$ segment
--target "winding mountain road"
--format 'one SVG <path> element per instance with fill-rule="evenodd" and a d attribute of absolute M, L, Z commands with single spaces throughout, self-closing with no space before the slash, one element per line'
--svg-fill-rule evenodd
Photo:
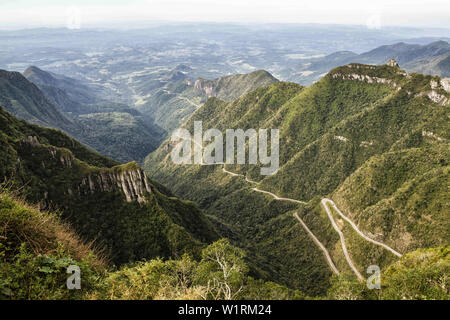
<path fill-rule="evenodd" d="M 340 239 L 341 247 L 347 263 L 360 281 L 364 280 L 364 278 L 358 270 L 352 260 L 348 251 L 345 241 L 345 237 L 344 235 L 336 223 L 327 204 L 331 205 L 342 218 L 349 223 L 356 232 L 365 240 L 382 247 L 388 250 L 396 256 L 401 257 L 401 254 L 385 244 L 372 239 L 361 232 L 354 222 L 347 217 L 340 211 L 332 199 L 324 198 L 320 201 L 334 229 L 338 234 Z M 339 272 L 332 260 L 328 251 L 322 243 L 317 238 L 298 215 L 296 212 L 293 216 L 297 219 L 313 240 L 314 242 L 324 254 L 328 264 L 334 273 L 339 274 Z M 276 200 L 294 202 L 292 203 L 306 204 L 306 202 L 284 197 L 280 197 L 271 192 L 259 189 L 255 187 L 251 190 L 270 195 Z M 250 180 L 244 175 L 231 172 L 227 170 L 223 166 L 222 170 L 229 175 L 243 177 L 249 182 L 256 184 L 258 183 Z"/>
<path fill-rule="evenodd" d="M 241 174 L 237 174 L 229 171 L 225 169 L 224 165 L 222 168 L 222 171 L 233 176 L 237 176 L 244 177 L 247 182 L 254 184 L 258 184 L 259 183 L 252 180 L 251 180 L 246 176 Z"/>
<path fill-rule="evenodd" d="M 326 204 L 330 204 L 341 217 L 350 224 L 355 231 L 363 238 L 367 241 L 368 241 L 374 244 L 382 247 L 399 257 L 402 257 L 402 254 L 401 254 L 387 245 L 378 241 L 375 240 L 367 236 L 362 232 L 359 229 L 353 221 L 352 221 L 341 212 L 336 205 L 333 200 L 326 198 L 325 198 L 321 200 L 322 205 L 327 209 Z"/>
<path fill-rule="evenodd" d="M 301 225 L 312 239 L 317 246 L 323 253 L 328 264 L 333 273 L 339 275 L 340 273 L 334 264 L 328 251 L 325 247 L 312 232 L 298 215 L 296 211 L 293 215 L 300 223 Z M 293 199 L 279 197 L 272 193 L 267 191 L 261 190 L 256 187 L 252 189 L 257 192 L 268 194 L 275 198 L 276 200 L 293 202 L 295 203 L 306 204 L 306 202 L 301 201 Z M 223 166 L 222 171 L 232 176 L 237 177 L 237 176 L 241 177 L 245 177 L 246 181 L 255 184 L 259 184 L 249 179 L 245 176 L 241 174 L 234 173 L 226 170 Z"/>
<path fill-rule="evenodd" d="M 261 190 L 255 187 L 256 188 L 253 188 L 254 191 L 271 195 L 273 197 L 277 200 L 283 201 L 287 201 L 302 204 L 306 204 L 306 202 L 293 199 L 288 198 L 280 197 L 272 193 L 267 191 Z"/>
<path fill-rule="evenodd" d="M 401 254 L 385 244 L 372 239 L 359 230 L 355 223 L 343 214 L 337 207 L 333 200 L 326 198 L 322 198 L 321 203 L 326 212 L 333 227 L 339 236 L 343 253 L 348 264 L 359 280 L 364 280 L 364 278 L 356 268 L 349 254 L 345 243 L 345 239 L 344 235 L 336 223 L 328 206 L 329 203 L 339 215 L 341 217 L 350 224 L 357 234 L 367 241 L 384 248 L 400 258 Z M 300 223 L 317 246 L 323 253 L 330 268 L 335 274 L 340 274 L 339 270 L 335 266 L 327 249 L 312 232 L 298 215 L 296 211 L 293 215 Z M 252 190 L 256 192 L 267 194 L 271 196 L 276 200 L 283 201 L 287 201 L 300 204 L 307 204 L 307 202 L 289 198 L 280 197 L 271 192 L 259 189 L 255 186 Z M 234 177 L 243 177 L 248 182 L 254 184 L 259 184 L 259 183 L 251 180 L 245 175 L 231 172 L 225 169 L 225 163 L 218 163 L 206 164 L 202 162 L 201 165 L 222 165 L 222 171 Z M 190 140 L 196 143 L 193 139 Z"/>
<path fill-rule="evenodd" d="M 245 177 L 244 175 L 231 172 L 225 169 L 224 165 L 222 168 L 222 171 L 232 176 L 236 176 Z"/>
<path fill-rule="evenodd" d="M 359 280 L 364 280 L 364 278 L 357 269 L 354 264 L 348 252 L 345 242 L 345 238 L 342 232 L 336 223 L 332 215 L 330 210 L 327 205 L 327 201 L 323 201 L 326 199 L 322 199 L 321 203 L 327 213 L 328 217 L 331 222 L 333 227 L 338 234 L 340 239 L 341 245 L 343 252 L 348 264 Z"/>
<path fill-rule="evenodd" d="M 316 245 L 322 250 L 324 254 L 328 264 L 334 273 L 339 275 L 340 273 L 339 271 L 334 264 L 328 251 L 325 247 L 316 237 L 310 230 L 300 217 L 298 215 L 296 211 L 293 215 L 300 223 L 302 226 L 307 232 L 313 240 Z"/>

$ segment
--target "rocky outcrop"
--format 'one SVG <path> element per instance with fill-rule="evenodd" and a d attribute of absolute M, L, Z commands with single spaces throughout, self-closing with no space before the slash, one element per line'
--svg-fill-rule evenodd
<path fill-rule="evenodd" d="M 197 79 L 194 84 L 194 89 L 209 98 L 215 96 L 216 84 L 216 82 L 209 80 L 201 79 Z"/>
<path fill-rule="evenodd" d="M 355 73 L 345 74 L 338 73 L 334 73 L 330 76 L 335 79 L 352 80 L 360 81 L 370 83 L 377 83 L 390 85 L 391 87 L 396 88 L 398 90 L 402 89 L 393 80 L 384 78 L 368 76 L 369 75 Z"/>
<path fill-rule="evenodd" d="M 386 65 L 393 67 L 399 67 L 399 66 L 396 60 L 392 58 L 393 59 L 391 59 L 388 61 L 387 61 Z"/>
<path fill-rule="evenodd" d="M 450 92 L 450 78 L 444 78 L 440 80 L 440 83 L 442 87 L 445 91 Z"/>
<path fill-rule="evenodd" d="M 26 138 L 22 139 L 22 142 L 28 144 L 33 147 L 36 147 L 40 145 L 38 138 L 35 136 L 29 136 Z"/>
<path fill-rule="evenodd" d="M 83 179 L 79 187 L 78 187 L 80 195 L 88 192 L 92 194 L 96 192 L 110 192 L 116 190 L 121 191 L 125 196 L 127 202 L 137 201 L 140 203 L 145 202 L 145 193 L 151 193 L 150 185 L 146 176 L 142 169 L 138 168 L 132 168 L 134 169 L 102 171 L 96 173 L 90 174 Z"/>
<path fill-rule="evenodd" d="M 334 136 L 334 139 L 344 142 L 347 142 L 348 140 L 348 139 L 342 136 Z"/>
<path fill-rule="evenodd" d="M 145 195 L 151 192 L 150 184 L 143 170 L 139 167 L 137 163 L 134 162 L 108 169 L 106 168 L 93 170 L 84 166 L 83 170 L 88 170 L 91 172 L 84 176 L 78 186 L 74 188 L 68 188 L 66 193 L 70 196 L 77 194 L 74 190 L 78 190 L 78 195 L 81 196 L 88 194 L 94 194 L 97 192 L 111 192 L 117 190 L 123 193 L 127 202 L 137 201 L 140 203 L 145 201 Z M 53 162 L 65 167 L 77 170 L 80 168 L 80 164 L 74 165 L 76 162 L 74 155 L 67 149 L 41 144 L 36 136 L 28 136 L 20 141 L 26 145 L 36 148 L 40 148 L 49 152 L 49 156 L 47 160 L 43 160 L 40 164 L 42 168 L 50 168 Z M 41 208 L 47 208 L 48 202 L 43 202 Z M 18 158 L 18 165 L 22 159 Z"/>
<path fill-rule="evenodd" d="M 425 93 L 424 94 L 428 96 L 428 98 L 434 102 L 442 105 L 446 105 L 449 104 L 449 101 L 447 97 L 433 90 L 432 90 Z"/>
<path fill-rule="evenodd" d="M 438 136 L 434 133 L 432 132 L 423 130 L 422 132 L 422 136 L 425 137 L 430 137 L 436 139 L 436 140 L 441 142 L 446 140 L 447 139 Z"/>
<path fill-rule="evenodd" d="M 326 76 L 336 79 L 348 80 L 365 82 L 371 84 L 375 83 L 380 84 L 385 84 L 390 86 L 395 89 L 400 90 L 401 88 L 399 84 L 394 81 L 395 77 L 399 76 L 410 77 L 405 71 L 398 68 L 388 71 L 392 74 L 392 78 L 388 78 L 377 76 L 377 70 L 381 66 L 359 64 L 357 63 L 350 63 L 350 64 L 334 69 Z"/>
<path fill-rule="evenodd" d="M 73 162 L 74 158 L 72 154 L 70 153 L 61 153 L 59 160 L 60 160 L 61 164 L 69 168 L 72 167 Z"/>
<path fill-rule="evenodd" d="M 194 86 L 195 91 L 201 95 L 205 96 L 206 98 L 215 97 L 225 101 L 231 101 L 238 98 L 244 94 L 259 88 L 270 85 L 278 80 L 265 70 L 259 70 L 246 74 L 229 75 L 213 80 L 208 80 L 200 78 L 195 81 Z"/>
<path fill-rule="evenodd" d="M 431 100 L 436 103 L 443 105 L 447 105 L 450 104 L 450 99 L 444 94 L 443 94 L 442 90 L 449 92 L 450 90 L 450 83 L 449 79 L 445 78 L 446 79 L 441 79 L 439 82 L 431 79 L 430 84 L 431 90 L 430 90 L 423 92 L 417 94 L 416 97 L 420 97 L 425 95 Z"/>

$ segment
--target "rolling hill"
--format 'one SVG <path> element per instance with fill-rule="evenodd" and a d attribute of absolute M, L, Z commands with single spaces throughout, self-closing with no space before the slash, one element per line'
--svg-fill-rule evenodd
<path fill-rule="evenodd" d="M 443 77 L 450 77 L 450 51 L 441 55 L 420 59 L 412 61 L 413 62 L 406 63 L 404 67 L 409 70 L 425 74 L 434 74 L 439 75 Z"/>
<path fill-rule="evenodd" d="M 175 299 L 301 299 L 305 296 L 297 290 L 292 290 L 273 282 L 266 282 L 251 277 L 245 254 L 241 249 L 234 247 L 225 239 L 218 240 L 218 234 L 210 219 L 201 212 L 196 204 L 175 198 L 168 189 L 148 179 L 140 167 L 134 162 L 123 165 L 89 150 L 78 142 L 59 131 L 30 124 L 16 118 L 0 107 L 0 176 L 4 179 L 0 186 L 0 300 L 55 300 Z M 81 274 L 78 290 L 68 290 L 68 272 L 77 271 Z M 224 284 L 230 290 L 224 291 Z"/>

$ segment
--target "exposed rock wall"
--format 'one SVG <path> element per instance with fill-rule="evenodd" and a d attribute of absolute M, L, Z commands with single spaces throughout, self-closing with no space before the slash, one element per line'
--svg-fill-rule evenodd
<path fill-rule="evenodd" d="M 197 79 L 194 84 L 194 89 L 200 92 L 208 97 L 208 98 L 211 97 L 215 96 L 216 92 L 216 84 L 214 81 L 202 79 Z"/>
<path fill-rule="evenodd" d="M 391 86 L 394 88 L 400 88 L 393 80 L 389 79 L 382 78 L 376 77 L 372 77 L 367 75 L 354 73 L 355 74 L 349 74 L 333 73 L 331 76 L 332 78 L 337 79 L 350 80 L 354 80 L 361 81 L 369 83 L 377 83 L 386 84 Z"/>
<path fill-rule="evenodd" d="M 443 78 L 445 79 L 441 79 L 439 83 L 438 82 L 433 80 L 430 82 L 430 86 L 432 90 L 424 92 L 417 94 L 417 96 L 421 96 L 425 95 L 429 97 L 428 98 L 434 102 L 442 105 L 446 105 L 450 104 L 450 101 L 445 94 L 440 93 L 437 91 L 441 89 L 447 92 L 450 92 L 450 82 L 448 78 Z"/>
<path fill-rule="evenodd" d="M 400 90 L 403 88 L 392 79 L 382 78 L 383 77 L 369 76 L 368 74 L 364 74 L 364 70 L 375 70 L 378 66 L 371 65 L 349 64 L 344 67 L 351 69 L 355 69 L 355 72 L 346 72 L 348 70 L 331 72 L 327 75 L 334 79 L 338 79 L 358 81 L 369 83 L 376 83 L 388 85 L 395 89 Z M 443 94 L 442 90 L 450 92 L 450 78 L 444 78 L 439 81 L 431 80 L 430 85 L 431 90 L 425 91 L 415 94 L 415 97 L 427 96 L 431 100 L 436 103 L 443 105 L 450 105 L 450 100 L 445 93 Z M 394 58 L 385 63 L 390 67 L 394 67 L 395 74 L 403 76 L 407 79 L 412 78 L 409 74 L 399 68 Z M 409 95 L 413 93 L 408 91 Z"/>
<path fill-rule="evenodd" d="M 108 192 L 116 190 L 120 190 L 125 196 L 127 202 L 137 201 L 140 202 L 145 202 L 145 193 L 151 193 L 150 185 L 146 176 L 142 169 L 138 168 L 138 169 L 123 170 L 101 171 L 97 173 L 90 174 L 82 179 L 82 181 L 79 187 L 79 193 L 82 194 L 89 191 L 92 194 L 96 192 Z"/>
<path fill-rule="evenodd" d="M 83 177 L 77 188 L 80 196 L 88 193 L 93 194 L 96 192 L 110 192 L 116 190 L 121 191 L 125 196 L 127 202 L 137 201 L 140 202 L 145 202 L 145 194 L 151 192 L 151 188 L 147 178 L 143 170 L 137 166 L 126 168 L 127 164 L 125 167 L 118 167 L 110 169 L 99 169 Z M 22 143 L 29 145 L 34 148 L 40 148 L 44 147 L 49 153 L 52 161 L 56 161 L 66 168 L 73 168 L 75 159 L 71 152 L 67 150 L 54 147 L 41 145 L 36 136 L 29 136 L 26 138 L 22 139 Z M 70 187 L 66 193 L 71 196 L 75 193 Z M 46 163 L 42 160 L 41 167 L 46 168 Z M 18 160 L 20 164 L 20 157 Z"/>
<path fill-rule="evenodd" d="M 386 65 L 393 67 L 399 67 L 399 66 L 396 60 L 392 58 L 393 59 L 391 59 L 388 61 L 387 61 Z"/>

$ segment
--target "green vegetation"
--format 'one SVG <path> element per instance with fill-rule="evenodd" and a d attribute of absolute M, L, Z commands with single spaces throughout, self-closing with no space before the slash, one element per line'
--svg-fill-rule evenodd
<path fill-rule="evenodd" d="M 404 253 L 418 248 L 438 246 L 447 244 L 450 230 L 448 215 L 449 209 L 446 199 L 448 195 L 449 169 L 447 161 L 450 155 L 448 145 L 444 143 L 438 144 L 430 143 L 432 145 L 389 152 L 373 157 L 362 166 L 342 184 L 333 196 L 338 205 L 346 211 L 352 214 L 354 220 L 368 231 L 375 234 L 384 234 L 381 240 Z"/>
<path fill-rule="evenodd" d="M 448 299 L 449 248 L 448 195 L 449 173 L 449 150 L 448 104 L 431 101 L 427 94 L 432 90 L 448 99 L 450 95 L 441 87 L 435 88 L 440 78 L 415 74 L 408 75 L 397 67 L 353 64 L 337 68 L 311 87 L 281 82 L 257 89 L 231 102 L 212 97 L 183 124 L 191 131 L 194 120 L 203 120 L 203 129 L 252 128 L 280 128 L 280 170 L 274 176 L 260 177 L 258 166 L 227 166 L 228 170 L 239 173 L 259 182 L 258 188 L 282 196 L 308 202 L 304 204 L 275 200 L 272 196 L 252 191 L 253 185 L 242 177 L 225 174 L 220 166 L 175 166 L 168 156 L 174 144 L 167 141 L 145 159 L 145 171 L 171 189 L 147 179 L 136 162 L 120 165 L 91 151 L 58 131 L 25 124 L 0 109 L 0 176 L 29 203 L 46 210 L 60 212 L 61 219 L 84 239 L 102 248 L 102 252 L 118 269 L 97 259 L 88 245 L 79 253 L 57 225 L 60 219 L 25 206 L 7 193 L 2 194 L 0 210 L 1 218 L 0 251 L 4 272 L 0 272 L 0 293 L 10 298 L 173 299 L 290 299 L 307 297 L 341 299 Z M 332 198 L 340 209 L 368 236 L 387 244 L 404 255 L 400 258 L 364 239 L 333 208 L 331 213 L 343 234 L 351 257 L 359 271 L 366 277 L 366 268 L 373 264 L 381 266 L 382 290 L 368 290 L 364 282 L 358 282 L 345 259 L 338 236 L 320 202 L 323 197 Z M 64 268 L 73 263 L 80 264 L 87 275 L 86 291 L 75 293 L 64 292 Z M 329 252 L 341 276 L 333 275 L 322 252 L 293 216 L 297 214 Z M 23 265 L 36 272 L 27 277 Z M 43 230 L 41 221 L 51 216 L 49 222 Z M 32 240 L 43 239 L 45 245 Z"/>
<path fill-rule="evenodd" d="M 105 155 L 121 162 L 134 161 L 141 162 L 148 153 L 156 149 L 166 133 L 137 112 L 129 112 L 119 109 L 118 111 L 108 112 L 105 111 L 82 114 L 74 117 L 82 128 L 82 132 L 76 134 L 75 136 L 80 138 L 80 140 Z"/>
<path fill-rule="evenodd" d="M 196 90 L 201 92 L 204 97 L 216 97 L 221 100 L 230 101 L 234 100 L 247 93 L 253 91 L 258 88 L 268 86 L 279 81 L 265 70 L 259 70 L 246 74 L 236 74 L 223 77 L 213 80 L 197 79 L 196 84 Z"/>
<path fill-rule="evenodd" d="M 107 265 L 104 255 L 97 253 L 88 245 L 83 243 L 68 225 L 64 224 L 56 214 L 40 211 L 11 196 L 9 192 L 3 190 L 0 194 L 0 299 L 191 299 L 299 299 L 304 297 L 300 292 L 288 289 L 275 283 L 256 280 L 248 276 L 248 269 L 243 251 L 230 245 L 224 238 L 203 249 L 201 256 L 195 259 L 185 253 L 177 260 L 166 260 L 158 259 L 140 262 L 116 270 Z M 68 290 L 66 286 L 68 275 L 66 271 L 70 265 L 79 266 L 81 274 L 81 290 Z"/>
<path fill-rule="evenodd" d="M 353 278 L 340 246 L 339 239 L 320 203 L 322 197 L 331 197 L 341 210 L 355 222 L 364 233 L 404 253 L 417 249 L 447 245 L 449 237 L 447 193 L 449 148 L 448 105 L 433 102 L 426 94 L 432 90 L 431 82 L 439 83 L 440 78 L 415 74 L 407 74 L 398 67 L 353 64 L 337 68 L 312 86 L 304 88 L 290 83 L 279 83 L 253 91 L 232 102 L 225 102 L 215 98 L 209 99 L 183 126 L 192 131 L 194 121 L 203 120 L 203 130 L 211 128 L 222 130 L 230 128 L 278 128 L 280 132 L 280 168 L 276 175 L 263 177 L 258 166 L 227 166 L 227 170 L 245 175 L 251 179 L 260 182 L 258 188 L 281 196 L 309 202 L 305 205 L 289 204 L 252 191 L 253 186 L 240 177 L 231 177 L 221 171 L 221 166 L 175 166 L 168 156 L 173 145 L 167 141 L 145 159 L 144 167 L 149 175 L 171 188 L 176 195 L 195 201 L 221 225 L 234 244 L 246 250 L 251 268 L 259 275 L 315 296 L 324 296 L 330 285 L 331 273 L 321 253 L 291 215 L 296 212 L 329 251 L 334 262 L 346 277 Z M 385 250 L 364 240 L 346 223 L 339 221 L 351 255 L 361 273 L 369 264 L 377 264 L 384 270 L 398 259 Z M 448 99 L 450 94 L 441 88 L 435 88 L 437 92 Z"/>
<path fill-rule="evenodd" d="M 223 239 L 212 244 L 203 250 L 201 261 L 195 261 L 185 254 L 181 259 L 164 261 L 156 260 L 140 263 L 133 267 L 126 267 L 108 275 L 100 291 L 94 294 L 94 298 L 109 299 L 200 299 L 223 299 L 228 300 L 233 299 L 300 299 L 304 297 L 300 292 L 288 289 L 275 283 L 255 280 L 247 275 L 248 267 L 243 259 L 244 253 L 241 249 L 231 246 L 227 240 Z"/>
<path fill-rule="evenodd" d="M 78 128 L 52 104 L 48 100 L 41 91 L 18 72 L 9 72 L 4 70 L 0 70 L 0 105 L 8 110 L 15 115 L 21 118 L 40 125 L 61 129 L 67 132 L 72 132 Z"/>
<path fill-rule="evenodd" d="M 184 253 L 178 260 L 168 260 L 156 259 L 134 263 L 116 270 L 108 265 L 104 254 L 82 242 L 69 226 L 61 221 L 60 217 L 52 213 L 37 210 L 3 190 L 0 194 L 0 299 L 201 299 L 307 299 L 301 292 L 289 289 L 276 283 L 256 280 L 248 275 L 249 270 L 244 251 L 231 245 L 228 240 L 223 239 L 213 243 L 204 249 L 197 260 Z M 333 299 L 449 299 L 448 278 L 450 265 L 448 257 L 450 250 L 447 246 L 429 249 L 421 249 L 407 254 L 398 261 L 388 266 L 381 276 L 381 290 L 368 290 L 364 282 L 358 282 L 348 275 L 333 276 L 326 298 Z M 69 275 L 65 272 L 70 265 L 79 266 L 81 273 L 81 290 L 68 290 L 65 284 Z"/>
<path fill-rule="evenodd" d="M 0 108 L 0 149 L 0 176 L 7 180 L 11 189 L 18 190 L 27 202 L 35 204 L 44 209 L 60 210 L 64 219 L 70 223 L 79 235 L 101 247 L 114 263 L 119 264 L 157 257 L 180 257 L 184 252 L 198 258 L 201 248 L 218 238 L 213 226 L 198 208 L 193 204 L 159 192 L 158 188 L 149 182 L 136 162 L 123 165 L 99 155 L 91 151 L 59 131 L 37 127 L 16 119 Z"/>
<path fill-rule="evenodd" d="M 145 114 L 152 114 L 156 122 L 168 132 L 170 132 L 182 125 L 190 116 L 194 112 L 205 102 L 207 98 L 216 97 L 221 100 L 228 101 L 236 99 L 245 94 L 262 87 L 268 86 L 278 81 L 270 74 L 264 70 L 260 70 L 245 74 L 240 74 L 227 76 L 212 80 L 198 79 L 193 83 L 184 79 L 170 83 L 163 89 L 157 91 L 151 102 L 145 103 L 137 108 Z"/>
<path fill-rule="evenodd" d="M 97 97 L 95 90 L 74 79 L 49 73 L 34 67 L 29 67 L 22 76 L 19 72 L 11 72 L 0 70 L 0 105 L 16 117 L 26 120 L 35 124 L 62 130 L 94 149 L 109 157 L 122 162 L 135 161 L 142 161 L 147 154 L 156 149 L 166 133 L 163 129 L 155 125 L 152 119 L 125 105 L 102 100 Z"/>
<path fill-rule="evenodd" d="M 0 196 L 0 299 L 82 299 L 85 293 L 91 291 L 95 287 L 100 271 L 104 269 L 106 263 L 102 254 L 95 254 L 91 247 L 81 241 L 68 225 L 61 222 L 58 216 L 54 214 L 40 211 L 27 205 L 22 201 L 15 199 L 5 191 L 1 191 Z M 83 276 L 81 283 L 83 290 L 68 290 L 66 286 L 67 275 L 66 270 L 69 265 L 78 265 Z"/>
<path fill-rule="evenodd" d="M 365 283 L 360 283 L 346 275 L 339 277 L 333 277 L 332 281 L 332 285 L 328 292 L 328 299 L 335 299 L 349 300 L 364 299 L 397 300 L 446 300 L 450 299 L 449 283 L 448 275 L 450 271 L 449 246 L 425 249 L 420 249 L 409 253 L 404 256 L 397 262 L 392 264 L 381 275 L 381 289 L 368 290 Z"/>

